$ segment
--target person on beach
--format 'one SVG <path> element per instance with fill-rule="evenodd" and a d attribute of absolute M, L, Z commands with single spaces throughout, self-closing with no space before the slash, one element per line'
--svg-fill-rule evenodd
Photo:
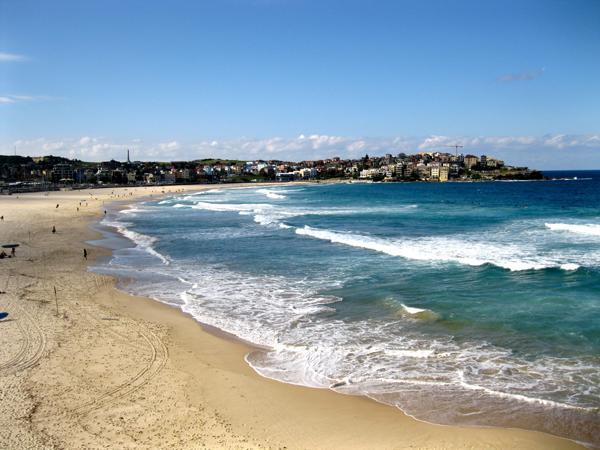
<path fill-rule="evenodd" d="M 58 205 L 57 203 L 56 208 L 59 208 L 59 204 Z"/>
<path fill-rule="evenodd" d="M 4 215 L 0 216 L 0 221 L 3 222 L 4 220 L 4 216 L 2 216 Z"/>
<path fill-rule="evenodd" d="M 87 261 L 87 251 L 85 248 L 83 251 L 84 257 Z"/>
<path fill-rule="evenodd" d="M 11 251 L 11 255 L 14 257 L 16 256 L 16 252 L 14 246 Z"/>
<path fill-rule="evenodd" d="M 52 231 L 53 234 L 57 233 L 56 232 L 55 226 L 53 226 Z"/>

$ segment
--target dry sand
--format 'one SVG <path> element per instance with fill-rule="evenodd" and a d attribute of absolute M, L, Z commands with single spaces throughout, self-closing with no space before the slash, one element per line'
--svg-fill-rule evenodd
<path fill-rule="evenodd" d="M 15 449 L 331 449 L 571 449 L 584 448 L 572 442 L 532 432 L 510 430 L 441 427 L 418 422 L 396 409 L 362 398 L 279 383 L 258 376 L 243 360 L 249 348 L 203 331 L 198 323 L 178 311 L 146 298 L 133 297 L 115 290 L 113 279 L 86 271 L 95 258 L 107 255 L 109 251 L 83 243 L 101 236 L 88 228 L 91 219 L 103 215 L 102 208 L 111 201 L 163 193 L 159 188 L 104 189 L 0 196 L 0 244 L 20 243 L 16 257 L 0 260 L 0 313 L 9 313 L 0 322 L 0 448 Z M 88 260 L 83 257 L 83 248 L 87 248 Z"/>

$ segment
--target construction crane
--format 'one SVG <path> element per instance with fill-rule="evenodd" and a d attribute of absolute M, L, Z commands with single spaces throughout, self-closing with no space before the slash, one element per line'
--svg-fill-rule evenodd
<path fill-rule="evenodd" d="M 463 148 L 463 146 L 461 145 L 447 145 L 439 144 L 435 146 L 453 147 L 456 149 L 456 156 L 458 159 L 458 148 Z"/>

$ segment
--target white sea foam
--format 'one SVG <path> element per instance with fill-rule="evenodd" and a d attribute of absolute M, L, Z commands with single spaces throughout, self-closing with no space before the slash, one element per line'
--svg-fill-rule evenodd
<path fill-rule="evenodd" d="M 385 351 L 387 354 L 396 357 L 400 357 L 421 358 L 428 358 L 434 356 L 435 354 L 433 350 L 396 350 L 390 349 Z"/>
<path fill-rule="evenodd" d="M 568 260 L 569 255 L 561 253 L 541 253 L 529 243 L 525 242 L 507 243 L 501 240 L 496 243 L 492 240 L 481 242 L 481 236 L 477 240 L 467 236 L 461 236 L 450 238 L 444 237 L 402 240 L 389 238 L 382 238 L 328 230 L 320 230 L 307 226 L 295 229 L 297 234 L 355 247 L 367 249 L 403 258 L 423 261 L 456 262 L 476 267 L 486 264 L 492 264 L 513 271 L 540 270 L 550 268 L 560 268 L 566 270 L 576 270 L 580 265 L 576 262 Z M 587 259 L 587 263 L 591 265 L 598 265 L 600 261 Z"/>
<path fill-rule="evenodd" d="M 138 247 L 162 260 L 163 264 L 167 265 L 171 264 L 170 263 L 169 259 L 154 249 L 152 245 L 157 240 L 151 237 L 129 230 L 123 230 L 122 232 L 126 237 L 130 239 L 137 244 Z"/>
<path fill-rule="evenodd" d="M 303 188 L 293 188 L 289 189 L 280 187 L 274 187 L 270 189 L 271 191 L 278 193 L 283 193 L 288 194 L 286 193 L 292 194 L 299 193 L 305 191 L 305 189 Z M 260 188 L 257 192 L 261 192 Z"/>
<path fill-rule="evenodd" d="M 114 219 L 114 220 L 110 218 L 110 216 L 104 218 L 101 223 L 102 225 L 119 229 L 120 228 L 126 228 L 132 226 L 133 224 L 132 222 Z"/>
<path fill-rule="evenodd" d="M 483 343 L 459 344 L 452 341 L 409 339 L 385 324 L 371 321 L 347 323 L 339 322 L 334 324 L 312 323 L 304 329 L 301 336 L 295 328 L 291 336 L 281 335 L 270 353 L 261 352 L 249 354 L 246 359 L 261 375 L 289 383 L 318 387 L 330 387 L 341 379 L 353 382 L 335 387 L 373 397 L 386 395 L 389 401 L 394 393 L 400 393 L 410 385 L 444 389 L 450 394 L 449 401 L 457 396 L 461 389 L 508 399 L 519 402 L 593 411 L 590 407 L 574 406 L 568 402 L 568 396 L 559 395 L 554 399 L 543 397 L 543 393 L 552 392 L 585 368 L 574 366 L 574 361 L 547 358 L 533 363 L 516 359 L 508 351 L 492 347 Z M 436 398 L 442 391 L 427 391 Z M 506 370 L 512 366 L 512 373 Z M 289 345 L 284 342 L 291 338 Z M 590 380 L 591 386 L 596 381 Z"/>
<path fill-rule="evenodd" d="M 205 269 L 202 274 L 203 283 L 199 289 L 192 288 L 182 293 L 181 297 L 184 303 L 184 310 L 201 321 L 237 335 L 254 343 L 276 348 L 282 344 L 277 341 L 281 331 L 288 323 L 298 321 L 330 310 L 327 304 L 337 301 L 336 298 L 315 296 L 308 283 L 301 281 L 289 284 L 279 277 L 262 277 L 240 276 L 230 272 Z M 185 280 L 197 276 L 196 274 L 179 275 Z M 221 302 L 224 297 L 228 302 Z"/>
<path fill-rule="evenodd" d="M 287 197 L 283 195 L 281 195 L 272 190 L 266 189 L 260 189 L 256 191 L 259 193 L 265 194 L 268 198 L 277 199 L 282 199 Z"/>
<path fill-rule="evenodd" d="M 554 223 L 546 223 L 545 225 L 552 230 L 557 231 L 569 231 L 569 232 L 587 235 L 600 236 L 600 225 L 594 224 L 590 224 L 582 225 L 576 224 Z"/>
<path fill-rule="evenodd" d="M 172 206 L 175 208 L 186 208 L 207 210 L 223 212 L 238 211 L 250 212 L 254 211 L 258 212 L 272 208 L 275 206 L 268 204 L 233 204 L 219 203 L 199 202 L 191 205 L 178 203 Z"/>
<path fill-rule="evenodd" d="M 181 197 L 182 202 L 183 201 L 194 201 L 198 200 L 198 197 L 201 196 L 209 194 L 210 192 L 214 192 L 211 190 L 209 191 L 203 191 L 197 192 L 191 195 L 188 195 Z"/>
<path fill-rule="evenodd" d="M 272 224 L 278 221 L 276 217 L 265 215 L 258 214 L 254 216 L 254 221 L 258 223 L 263 225 L 267 225 Z"/>
<path fill-rule="evenodd" d="M 135 214 L 147 212 L 147 210 L 135 207 L 130 206 L 129 208 L 119 211 L 120 214 Z"/>
<path fill-rule="evenodd" d="M 491 396 L 509 399 L 532 404 L 537 404 L 552 407 L 558 407 L 568 409 L 575 409 L 585 411 L 594 412 L 594 408 L 579 407 L 568 403 L 535 397 L 517 393 L 512 393 L 501 391 L 497 389 L 486 387 L 482 387 L 480 383 L 475 385 L 465 382 L 461 382 L 460 386 L 468 390 L 483 392 Z"/>
<path fill-rule="evenodd" d="M 117 228 L 118 232 L 134 243 L 138 249 L 150 254 L 158 258 L 166 265 L 170 264 L 169 259 L 160 253 L 153 249 L 153 244 L 159 240 L 154 237 L 139 233 L 127 228 L 130 224 L 123 222 L 113 222 L 105 220 L 103 224 Z"/>
<path fill-rule="evenodd" d="M 411 307 L 401 304 L 402 308 L 402 314 L 406 317 L 412 320 L 421 321 L 436 321 L 441 319 L 441 316 L 433 311 L 426 309 Z"/>
<path fill-rule="evenodd" d="M 158 239 L 154 237 L 138 233 L 130 229 L 125 228 L 121 225 L 118 229 L 118 231 L 136 244 L 141 247 L 150 247 L 154 243 L 158 241 Z"/>
<path fill-rule="evenodd" d="M 404 310 L 409 314 L 415 314 L 422 313 L 428 310 L 425 309 L 422 309 L 413 307 L 409 307 L 403 304 L 401 304 Z"/>

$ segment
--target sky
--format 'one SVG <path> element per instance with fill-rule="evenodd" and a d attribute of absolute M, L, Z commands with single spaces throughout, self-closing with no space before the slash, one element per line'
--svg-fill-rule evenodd
<path fill-rule="evenodd" d="M 508 164 L 539 169 L 600 169 L 600 0 L 379 0 L 0 0 L 0 155 L 44 156 L 53 155 L 88 161 L 125 160 L 128 148 L 133 161 L 170 161 L 208 158 L 294 161 L 406 153 L 455 151 L 450 145 L 462 145 L 461 153 L 496 157 Z"/>

